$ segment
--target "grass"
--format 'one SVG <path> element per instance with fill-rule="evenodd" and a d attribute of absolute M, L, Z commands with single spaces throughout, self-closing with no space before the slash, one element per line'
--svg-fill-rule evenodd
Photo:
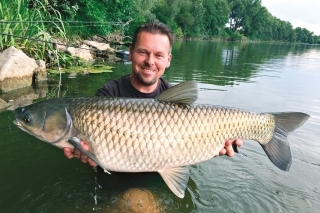
<path fill-rule="evenodd" d="M 28 0 L 0 0 L 0 52 L 9 47 L 13 46 L 24 51 L 28 55 L 36 59 L 44 60 L 46 56 L 46 50 L 53 50 L 53 44 L 52 46 L 53 39 L 49 33 L 53 31 L 62 37 L 65 37 L 65 32 L 64 25 L 61 19 L 60 13 L 49 6 L 51 5 L 41 3 L 45 1 L 36 0 L 32 1 Z M 33 5 L 29 4 L 33 1 Z"/>

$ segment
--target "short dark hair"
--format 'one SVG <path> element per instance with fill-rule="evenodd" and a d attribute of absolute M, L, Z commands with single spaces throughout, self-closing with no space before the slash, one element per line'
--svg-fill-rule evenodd
<path fill-rule="evenodd" d="M 146 32 L 154 34 L 158 34 L 165 35 L 168 37 L 170 44 L 171 48 L 174 40 L 174 36 L 170 28 L 166 25 L 162 23 L 157 20 L 151 20 L 151 21 L 144 23 L 137 28 L 133 36 L 132 43 L 132 47 L 135 47 L 138 35 L 142 32 Z"/>

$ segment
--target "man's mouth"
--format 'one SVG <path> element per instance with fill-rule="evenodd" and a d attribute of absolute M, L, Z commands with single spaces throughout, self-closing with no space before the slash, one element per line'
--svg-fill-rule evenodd
<path fill-rule="evenodd" d="M 142 71 L 145 72 L 153 72 L 154 70 L 143 68 L 142 67 Z"/>

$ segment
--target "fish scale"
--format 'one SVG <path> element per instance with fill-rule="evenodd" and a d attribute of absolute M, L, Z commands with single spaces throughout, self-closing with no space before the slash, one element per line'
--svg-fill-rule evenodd
<path fill-rule="evenodd" d="M 301 112 L 257 113 L 221 106 L 194 104 L 197 97 L 197 88 L 195 82 L 186 82 L 177 85 L 163 92 L 155 99 L 110 98 L 106 97 L 76 97 L 53 99 L 40 102 L 14 110 L 15 119 L 14 123 L 21 129 L 40 139 L 60 148 L 74 146 L 89 157 L 106 171 L 131 172 L 158 172 L 171 190 L 180 198 L 184 197 L 189 177 L 189 171 L 186 166 L 207 160 L 217 155 L 224 146 L 226 140 L 239 138 L 254 140 L 259 143 L 273 164 L 282 170 L 288 171 L 292 162 L 292 158 L 287 136 L 306 121 L 310 116 Z M 80 144 L 81 139 L 86 141 L 90 147 L 90 151 L 83 150 Z"/>

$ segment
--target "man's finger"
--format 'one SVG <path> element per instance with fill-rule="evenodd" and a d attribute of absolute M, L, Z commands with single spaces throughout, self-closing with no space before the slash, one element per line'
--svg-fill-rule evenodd
<path fill-rule="evenodd" d="M 239 139 L 237 139 L 233 142 L 237 147 L 241 147 L 243 145 L 243 141 Z"/>
<path fill-rule="evenodd" d="M 219 156 L 222 156 L 226 154 L 226 149 L 224 147 L 221 151 L 220 149 Z"/>
<path fill-rule="evenodd" d="M 90 166 L 95 167 L 97 167 L 97 165 L 92 159 L 88 158 L 87 161 L 88 162 Z"/>
<path fill-rule="evenodd" d="M 71 148 L 67 147 L 66 147 L 64 148 L 63 149 L 64 155 L 69 159 L 73 158 L 74 156 L 74 155 Z"/>
<path fill-rule="evenodd" d="M 229 140 L 225 143 L 226 155 L 230 157 L 234 156 L 234 150 L 232 145 L 233 141 L 231 140 Z"/>
<path fill-rule="evenodd" d="M 80 158 L 83 163 L 87 163 L 88 161 L 88 157 L 83 153 L 81 153 L 80 156 Z"/>
<path fill-rule="evenodd" d="M 89 146 L 86 142 L 82 141 L 81 142 L 81 147 L 86 151 L 90 151 L 90 147 Z"/>
<path fill-rule="evenodd" d="M 80 150 L 75 148 L 73 152 L 74 156 L 74 157 L 79 158 L 80 158 L 81 154 L 81 151 Z"/>

